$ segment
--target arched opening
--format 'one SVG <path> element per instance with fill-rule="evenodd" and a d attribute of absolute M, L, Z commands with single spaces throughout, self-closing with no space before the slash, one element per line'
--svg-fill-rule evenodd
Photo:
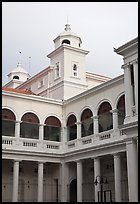
<path fill-rule="evenodd" d="M 13 79 L 18 79 L 19 81 L 19 76 L 15 75 L 14 77 L 13 75 Z"/>
<path fill-rule="evenodd" d="M 54 117 L 55 116 L 51 116 L 49 117 L 45 120 L 46 127 L 45 125 L 44 128 L 44 140 L 56 141 L 60 141 L 61 137 L 61 124 L 58 118 Z"/>
<path fill-rule="evenodd" d="M 77 202 L 77 179 L 73 179 L 70 184 L 70 202 Z"/>
<path fill-rule="evenodd" d="M 111 105 L 107 102 L 103 102 L 100 106 L 98 111 L 99 121 L 98 119 L 99 128 L 99 132 L 101 132 L 109 130 L 113 128 L 113 122 L 112 113 L 109 111 L 112 110 Z"/>
<path fill-rule="evenodd" d="M 124 123 L 125 115 L 125 96 L 123 95 L 119 98 L 117 106 L 118 112 L 118 125 L 122 125 Z"/>
<path fill-rule="evenodd" d="M 39 120 L 37 116 L 33 113 L 29 113 L 31 112 L 24 114 L 21 119 L 22 123 L 21 122 L 20 135 L 22 138 L 39 139 Z"/>
<path fill-rule="evenodd" d="M 75 115 L 71 115 L 71 117 L 70 115 L 67 121 L 67 131 L 68 141 L 73 140 L 77 138 L 77 125 L 75 124 L 77 120 L 76 119 Z"/>
<path fill-rule="evenodd" d="M 70 44 L 70 41 L 66 39 L 65 38 L 62 42 L 62 44 L 67 43 L 65 44 Z"/>
<path fill-rule="evenodd" d="M 93 133 L 93 119 L 91 118 L 93 115 L 91 110 L 87 108 L 87 109 L 84 110 L 81 116 L 81 133 L 82 137 L 89 136 L 87 135 L 92 135 Z"/>
<path fill-rule="evenodd" d="M 7 109 L 2 109 L 2 136 L 15 136 L 15 124 L 16 118 L 14 114 L 11 110 Z"/>

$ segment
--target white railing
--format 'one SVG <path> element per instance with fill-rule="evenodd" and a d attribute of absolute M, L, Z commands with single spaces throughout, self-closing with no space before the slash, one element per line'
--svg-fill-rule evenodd
<path fill-rule="evenodd" d="M 88 136 L 82 137 L 78 139 L 66 142 L 66 145 L 69 150 L 69 151 L 74 150 L 78 148 L 79 149 L 87 148 L 88 147 L 95 146 L 103 142 L 103 141 L 108 142 L 112 141 L 113 139 L 117 138 L 122 135 L 120 131 L 119 130 L 115 131 L 112 128 L 111 130 L 105 131 L 97 134 L 93 134 Z"/>
<path fill-rule="evenodd" d="M 50 153 L 48 152 L 60 153 L 59 150 L 61 150 L 61 146 L 62 146 L 61 142 L 50 141 L 46 141 L 46 140 L 41 141 L 38 139 L 21 138 L 12 137 L 8 136 L 2 136 L 2 148 L 5 149 L 15 149 L 13 150 L 19 149 L 27 151 L 31 150 L 37 152 L 44 152 Z"/>
<path fill-rule="evenodd" d="M 5 149 L 15 149 L 13 150 L 19 149 L 27 151 L 32 150 L 30 151 L 49 153 L 64 153 L 65 149 L 67 151 L 72 151 L 77 149 L 81 149 L 97 145 L 104 142 L 110 142 L 114 139 L 121 138 L 125 135 L 125 132 L 123 130 L 119 129 L 116 131 L 115 131 L 112 129 L 107 131 L 96 134 L 91 135 L 83 137 L 69 141 L 65 142 L 65 148 L 62 148 L 63 145 L 62 142 L 51 141 L 45 140 L 34 139 L 24 138 L 19 138 L 7 136 L 2 136 L 2 148 Z"/>

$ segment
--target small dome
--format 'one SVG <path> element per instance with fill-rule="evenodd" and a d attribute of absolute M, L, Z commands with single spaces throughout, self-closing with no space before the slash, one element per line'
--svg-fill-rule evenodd
<path fill-rule="evenodd" d="M 63 36 L 70 35 L 75 36 L 79 38 L 79 37 L 76 33 L 72 32 L 69 24 L 66 24 L 65 27 L 65 31 L 61 32 L 59 35 L 59 36 Z"/>
<path fill-rule="evenodd" d="M 20 73 L 19 72 L 28 74 L 28 72 L 24 69 L 21 67 L 21 63 L 18 63 L 16 68 L 11 71 L 11 73 L 18 73 L 16 72 Z"/>

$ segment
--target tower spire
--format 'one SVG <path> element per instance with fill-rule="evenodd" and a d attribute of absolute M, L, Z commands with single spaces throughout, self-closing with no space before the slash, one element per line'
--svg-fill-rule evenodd
<path fill-rule="evenodd" d="M 71 30 L 70 25 L 68 22 L 68 15 L 67 18 L 67 22 L 65 26 L 65 31 L 70 31 Z"/>
<path fill-rule="evenodd" d="M 68 15 L 67 17 L 67 25 L 68 23 Z"/>

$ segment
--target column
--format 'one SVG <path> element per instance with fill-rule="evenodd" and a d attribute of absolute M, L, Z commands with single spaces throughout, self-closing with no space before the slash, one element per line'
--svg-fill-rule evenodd
<path fill-rule="evenodd" d="M 82 179 L 83 181 L 82 176 L 83 178 L 82 171 L 82 161 L 80 160 L 78 161 L 77 162 L 77 202 L 82 202 Z"/>
<path fill-rule="evenodd" d="M 110 111 L 113 115 L 113 128 L 114 130 L 118 129 L 118 109 L 115 109 Z"/>
<path fill-rule="evenodd" d="M 68 178 L 68 164 L 64 162 L 61 162 L 60 171 L 61 185 L 61 202 L 67 202 L 68 200 L 67 195 L 68 191 L 67 193 L 68 188 L 67 190 Z"/>
<path fill-rule="evenodd" d="M 135 106 L 136 114 L 138 114 L 138 60 L 135 60 L 133 64 L 134 70 L 134 82 L 135 96 Z"/>
<path fill-rule="evenodd" d="M 96 176 L 100 176 L 100 159 L 98 158 L 94 158 L 94 182 L 96 180 Z M 93 186 L 95 186 L 95 202 L 98 202 L 98 191 L 100 191 L 101 187 L 99 183 L 98 184 Z"/>
<path fill-rule="evenodd" d="M 20 137 L 20 125 L 21 121 L 15 121 L 15 137 L 18 138 Z"/>
<path fill-rule="evenodd" d="M 138 202 L 138 164 L 137 149 L 137 145 L 135 141 L 133 140 L 129 141 L 126 144 L 127 161 L 127 166 L 128 182 L 128 186 L 129 198 L 129 202 Z"/>
<path fill-rule="evenodd" d="M 61 141 L 63 145 L 64 149 L 65 147 L 65 142 L 67 142 L 67 127 L 65 126 L 63 127 L 61 127 Z"/>
<path fill-rule="evenodd" d="M 44 138 L 44 124 L 39 124 L 39 140 L 43 140 Z"/>
<path fill-rule="evenodd" d="M 94 130 L 94 134 L 95 134 L 99 133 L 99 129 L 98 120 L 99 116 L 94 116 L 93 118 Z"/>
<path fill-rule="evenodd" d="M 121 191 L 122 193 L 121 184 L 121 163 L 120 156 L 119 154 L 115 154 L 114 157 L 114 170 L 115 184 L 115 202 L 121 202 Z"/>
<path fill-rule="evenodd" d="M 18 202 L 18 191 L 19 177 L 19 162 L 21 161 L 15 160 L 14 159 L 13 168 L 13 191 L 12 198 L 12 202 Z"/>
<path fill-rule="evenodd" d="M 124 70 L 124 79 L 125 95 L 125 100 L 126 114 L 126 118 L 132 116 L 132 108 L 131 110 L 133 103 L 132 98 L 133 100 L 132 92 L 131 81 L 131 77 L 129 65 L 125 64 L 127 65 L 123 65 L 122 67 Z"/>
<path fill-rule="evenodd" d="M 43 162 L 38 162 L 38 202 L 43 202 Z"/>
<path fill-rule="evenodd" d="M 81 138 L 81 122 L 77 122 L 76 125 L 77 123 L 77 139 Z"/>

